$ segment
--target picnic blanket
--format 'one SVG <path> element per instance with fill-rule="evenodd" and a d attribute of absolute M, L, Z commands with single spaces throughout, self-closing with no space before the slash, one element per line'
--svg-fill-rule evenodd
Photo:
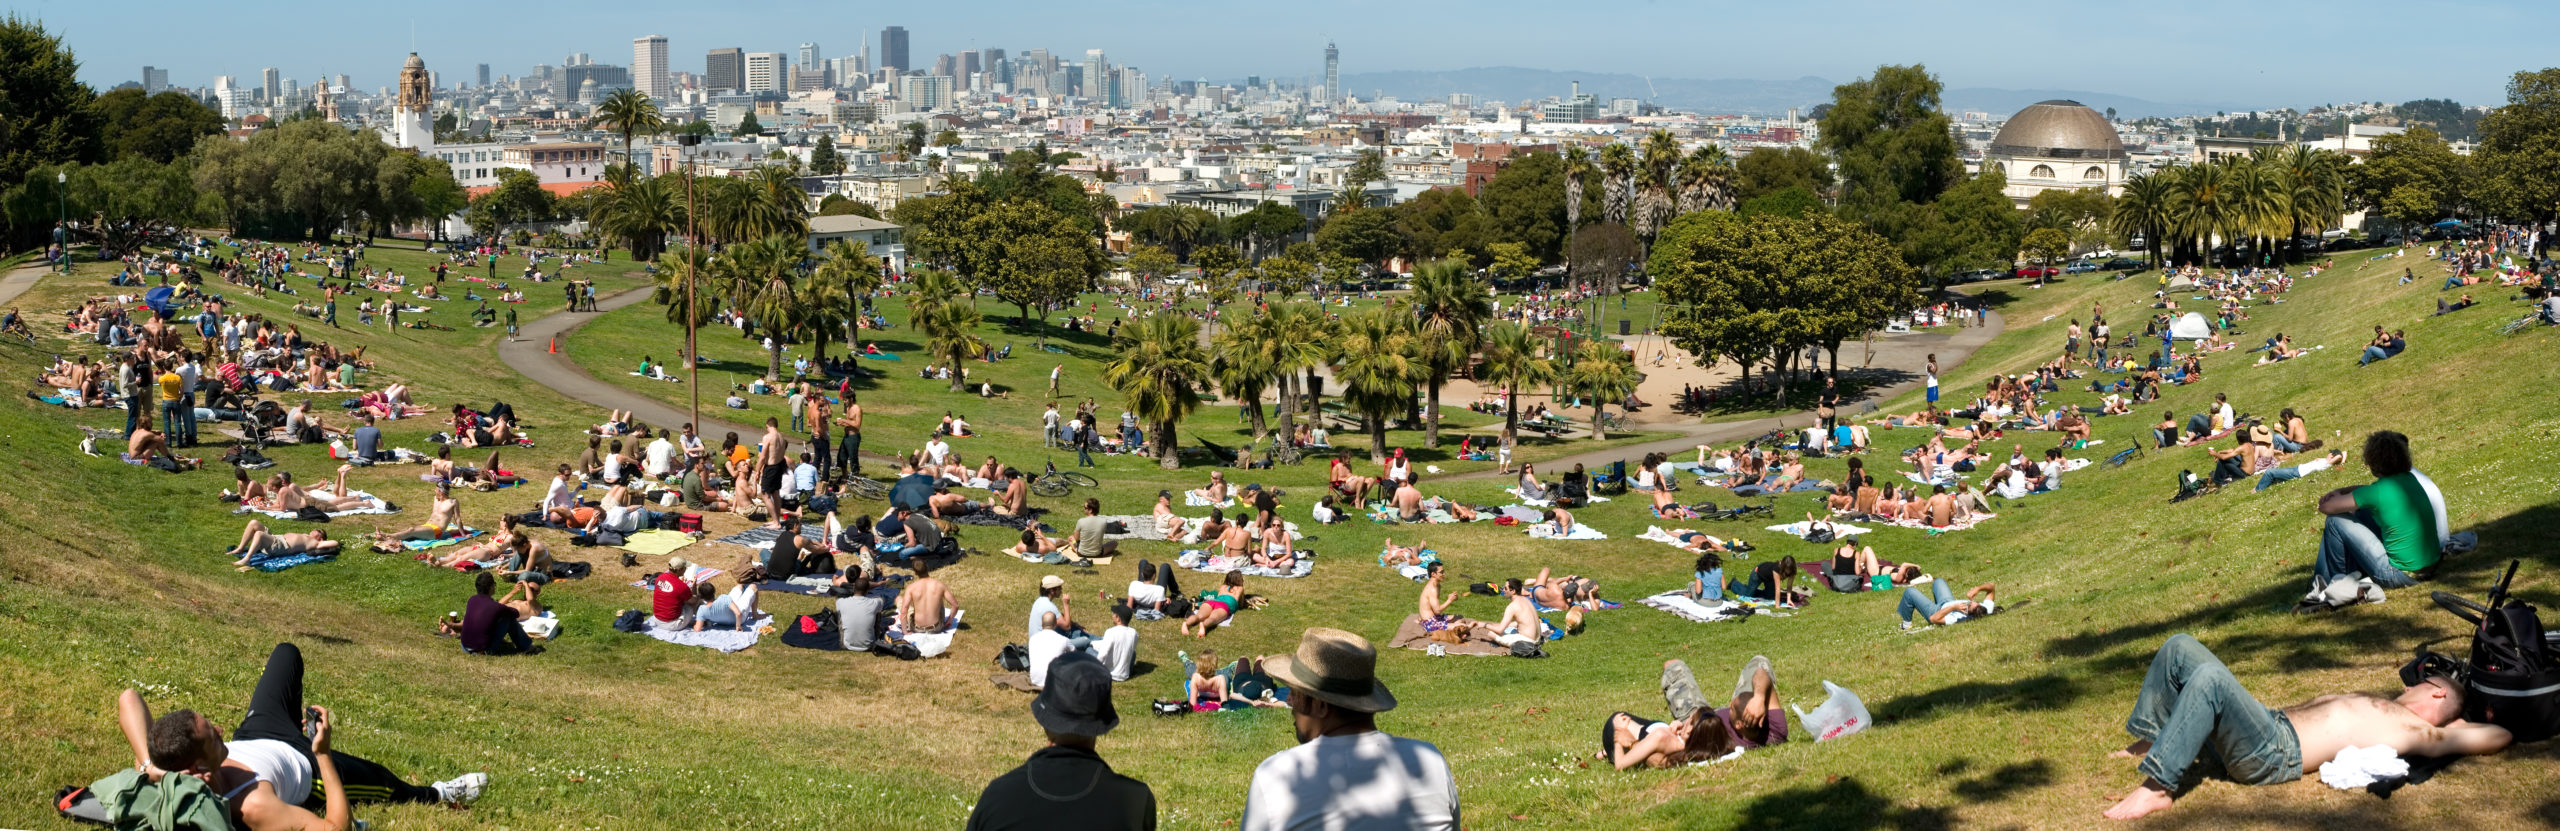
<path fill-rule="evenodd" d="M 1521 499 L 1521 504 L 1537 507 L 1551 507 L 1555 505 L 1555 501 L 1551 498 L 1547 499 L 1533 499 L 1525 497 L 1517 487 L 1505 487 L 1503 491 Z M 1612 501 L 1607 497 L 1589 493 L 1584 499 L 1589 503 L 1599 503 Z"/>
<path fill-rule="evenodd" d="M 1904 519 L 1898 518 L 1888 519 L 1870 516 L 1870 521 L 1882 521 L 1890 526 L 1940 532 L 1950 532 L 1970 529 L 1981 522 L 1998 517 L 1998 514 L 1982 513 L 1974 513 L 1955 520 L 1945 527 L 1930 526 L 1924 519 Z"/>
<path fill-rule="evenodd" d="M 626 542 L 620 548 L 638 555 L 662 556 L 692 545 L 696 540 L 689 534 L 670 530 L 650 529 L 626 535 Z"/>
<path fill-rule="evenodd" d="M 769 580 L 759 584 L 759 591 L 780 592 L 816 596 L 823 596 L 829 593 L 829 586 L 795 583 L 782 580 Z"/>
<path fill-rule="evenodd" d="M 481 536 L 485 532 L 480 529 L 465 526 L 463 534 L 428 540 L 410 540 L 402 541 L 403 548 L 409 551 L 423 551 L 452 545 Z"/>
<path fill-rule="evenodd" d="M 1554 534 L 1550 525 L 1540 523 L 1531 525 L 1527 533 L 1531 538 L 1578 540 L 1600 540 L 1609 539 L 1606 534 L 1586 524 L 1576 522 L 1564 535 Z"/>
<path fill-rule="evenodd" d="M 1914 471 L 1903 471 L 1902 475 L 1907 479 L 1915 483 L 1923 485 L 1942 485 L 1953 486 L 1963 479 L 1962 474 L 1950 468 L 1940 468 L 1942 472 L 1935 478 L 1925 478 Z"/>
<path fill-rule="evenodd" d="M 1187 507 L 1214 507 L 1222 509 L 1233 508 L 1237 501 L 1232 497 L 1216 502 L 1211 502 L 1197 493 L 1185 492 L 1185 503 Z"/>
<path fill-rule="evenodd" d="M 1477 622 L 1466 639 L 1460 643 L 1450 644 L 1430 640 L 1420 614 L 1406 616 L 1387 644 L 1391 648 L 1427 650 L 1435 644 L 1441 647 L 1443 655 L 1507 656 L 1511 654 L 1508 647 L 1495 641 L 1492 624 Z"/>
<path fill-rule="evenodd" d="M 1648 526 L 1648 530 L 1635 538 L 1659 542 L 1686 550 L 1686 546 L 1680 541 L 1679 534 L 1696 533 L 1693 529 L 1676 529 L 1667 531 L 1657 526 Z M 1728 546 L 1731 541 L 1711 535 L 1706 535 L 1710 541 L 1719 546 Z"/>
<path fill-rule="evenodd" d="M 780 528 L 762 526 L 715 540 L 715 542 L 768 551 L 781 534 Z M 823 546 L 828 542 L 824 528 L 820 525 L 804 524 L 800 526 L 800 536 Z"/>
<path fill-rule="evenodd" d="M 294 554 L 287 555 L 254 557 L 250 561 L 250 566 L 264 572 L 276 572 L 304 564 L 334 560 L 336 555 Z"/>
<path fill-rule="evenodd" d="M 342 511 L 329 512 L 327 515 L 334 518 L 362 514 L 389 514 L 394 512 L 387 501 L 363 491 L 351 491 L 348 496 L 359 497 L 369 500 L 370 504 L 366 507 Z M 234 513 L 256 513 L 279 519 L 293 520 L 297 515 L 293 512 L 248 507 L 244 506 L 234 511 Z M 328 490 L 322 489 L 309 492 L 315 498 L 334 498 Z"/>
<path fill-rule="evenodd" d="M 1754 612 L 1751 608 L 1741 603 L 1726 601 L 1711 601 L 1712 605 L 1702 603 L 1687 596 L 1683 591 L 1675 590 L 1638 600 L 1640 604 L 1662 610 L 1694 622 L 1713 622 L 1746 618 Z"/>
<path fill-rule="evenodd" d="M 650 627 L 644 628 L 642 633 L 659 640 L 674 644 L 706 648 L 725 653 L 734 653 L 754 646 L 759 638 L 758 628 L 772 624 L 774 618 L 768 613 L 760 613 L 743 631 L 711 628 L 707 623 L 702 631 L 691 630 L 665 631 Z"/>
<path fill-rule="evenodd" d="M 1767 526 L 1765 530 L 1787 534 L 1801 539 L 1810 528 L 1810 523 L 1805 521 L 1796 522 L 1780 525 Z M 1857 526 L 1832 523 L 1836 539 L 1872 533 L 1871 529 Z"/>
<path fill-rule="evenodd" d="M 1193 549 L 1183 551 L 1176 562 L 1186 569 L 1206 573 L 1219 574 L 1239 572 L 1247 576 L 1281 578 L 1302 578 L 1310 575 L 1316 552 L 1304 549 L 1295 550 L 1291 572 L 1284 573 L 1265 567 L 1253 565 L 1248 557 L 1208 556 L 1204 551 Z"/>
<path fill-rule="evenodd" d="M 1105 533 L 1105 539 L 1129 539 L 1133 538 L 1162 541 L 1164 537 L 1153 516 L 1149 515 L 1106 515 L 1101 518 L 1108 522 L 1121 522 L 1126 530 L 1121 533 Z"/>

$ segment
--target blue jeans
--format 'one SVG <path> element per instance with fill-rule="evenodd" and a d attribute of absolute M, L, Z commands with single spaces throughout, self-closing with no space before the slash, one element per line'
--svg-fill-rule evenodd
<path fill-rule="evenodd" d="M 2387 351 L 2377 346 L 2367 346 L 2359 359 L 2359 367 L 2391 356 Z"/>
<path fill-rule="evenodd" d="M 1078 466 L 1083 467 L 1089 467 L 1098 466 L 1093 461 L 1090 454 L 1091 444 L 1087 442 L 1078 442 L 1076 446 L 1078 457 Z"/>
<path fill-rule="evenodd" d="M 1951 603 L 1954 599 L 1946 580 L 1933 580 L 1930 585 L 1932 594 L 1924 596 L 1916 586 L 1906 588 L 1897 608 L 1897 615 L 1906 623 L 1914 621 L 1913 613 L 1918 612 L 1919 622 L 1926 623 L 1943 606 Z"/>
<path fill-rule="evenodd" d="M 2154 657 L 2126 727 L 2129 734 L 2152 743 L 2138 770 L 2176 795 L 2184 792 L 2215 772 L 2244 785 L 2278 784 L 2297 780 L 2303 776 L 2300 742 L 2288 718 L 2281 711 L 2261 705 L 2244 689 L 2221 661 L 2188 634 L 2172 635 Z"/>
<path fill-rule="evenodd" d="M 805 429 L 805 412 L 800 407 L 794 407 L 790 419 L 790 425 L 789 429 L 793 432 L 803 432 Z"/>
<path fill-rule="evenodd" d="M 468 643 L 462 645 L 465 653 L 497 655 L 529 652 L 531 647 L 531 640 L 523 628 L 521 622 L 509 614 L 499 622 L 486 651 L 473 650 Z"/>
<path fill-rule="evenodd" d="M 128 416 L 125 432 L 128 437 L 139 427 L 141 416 L 146 399 L 137 395 L 127 395 L 125 399 Z"/>
<path fill-rule="evenodd" d="M 875 550 L 884 558 L 902 562 L 914 556 L 925 553 L 929 550 L 924 546 L 908 544 L 885 543 L 875 546 Z"/>
<path fill-rule="evenodd" d="M 2278 467 L 2263 472 L 2254 491 L 2262 491 L 2275 484 L 2299 478 L 2301 474 L 2297 467 Z"/>
<path fill-rule="evenodd" d="M 2280 433 L 2271 434 L 2271 444 L 2277 451 L 2285 453 L 2302 452 L 2303 445 Z"/>
<path fill-rule="evenodd" d="M 2366 512 L 2360 510 L 2353 514 L 2327 516 L 2314 569 L 2314 577 L 2318 585 L 2325 586 L 2338 575 L 2361 573 L 2382 588 L 2402 588 L 2416 584 L 2416 579 L 2392 564 L 2379 535 L 2380 530 Z"/>
<path fill-rule="evenodd" d="M 186 406 L 182 400 L 167 400 L 160 403 L 160 425 L 165 438 L 172 447 L 184 446 L 183 428 L 185 419 L 192 416 L 192 407 Z"/>

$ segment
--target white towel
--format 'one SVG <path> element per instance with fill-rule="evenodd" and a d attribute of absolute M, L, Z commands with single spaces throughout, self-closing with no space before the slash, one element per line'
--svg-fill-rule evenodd
<path fill-rule="evenodd" d="M 1552 526 L 1544 522 L 1531 526 L 1527 534 L 1533 538 L 1548 539 L 1585 540 L 1601 540 L 1608 539 L 1606 534 L 1585 524 L 1577 522 L 1562 536 L 1552 533 Z"/>
<path fill-rule="evenodd" d="M 2322 782 L 2334 788 L 2345 790 L 2363 788 L 2381 781 L 2404 778 L 2409 775 L 2409 764 L 2388 746 L 2362 747 L 2350 746 L 2343 749 L 2330 761 L 2320 767 L 2319 775 Z"/>
<path fill-rule="evenodd" d="M 1800 521 L 1795 523 L 1767 526 L 1765 530 L 1782 533 L 1801 538 L 1810 529 L 1811 523 Z M 1873 533 L 1872 529 L 1847 524 L 1831 523 L 1836 539 Z"/>
<path fill-rule="evenodd" d="M 1746 616 L 1752 613 L 1748 607 L 1723 601 L 1713 601 L 1712 605 L 1704 604 L 1687 596 L 1684 592 L 1676 590 L 1638 600 L 1639 604 L 1659 609 L 1696 622 L 1711 622 Z"/>

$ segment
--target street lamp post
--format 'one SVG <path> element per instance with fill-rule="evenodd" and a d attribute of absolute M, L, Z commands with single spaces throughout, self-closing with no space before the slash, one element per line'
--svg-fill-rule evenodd
<path fill-rule="evenodd" d="M 69 274 L 71 269 L 71 250 L 67 228 L 67 172 L 57 170 L 57 225 L 54 231 L 55 242 L 60 250 L 60 265 L 63 274 Z"/>
<path fill-rule="evenodd" d="M 688 255 L 685 282 L 688 381 L 690 396 L 690 422 L 698 435 L 706 433 L 699 415 L 699 362 L 695 298 L 698 279 L 700 242 L 695 230 L 694 178 L 686 151 L 700 143 L 701 135 L 689 132 L 678 135 L 680 165 L 685 169 Z"/>

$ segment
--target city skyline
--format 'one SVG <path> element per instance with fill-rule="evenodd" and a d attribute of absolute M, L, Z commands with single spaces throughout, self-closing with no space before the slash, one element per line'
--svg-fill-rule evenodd
<path fill-rule="evenodd" d="M 2267 31 L 2284 31 L 2289 42 L 2331 44 L 2370 41 L 2367 26 L 2404 10 L 2364 0 L 2336 3 L 2317 16 L 2172 0 L 2131 16 L 2112 6 L 1994 3 L 1961 17 L 1865 0 L 1714 10 L 1611 4 L 1578 6 L 1576 17 L 1556 18 L 1550 8 L 1500 0 L 1452 17 L 1433 4 L 1387 8 L 1319 0 L 1304 12 L 1251 25 L 1247 37 L 1233 37 L 1233 18 L 1197 19 L 1171 7 L 1140 5 L 1092 19 L 910 8 L 857 15 L 819 4 L 784 1 L 777 10 L 800 21 L 705 19 L 664 26 L 701 10 L 660 0 L 642 0 L 601 18 L 583 4 L 533 8 L 462 0 L 452 12 L 417 23 L 413 50 L 447 69 L 446 86 L 481 62 L 510 77 L 576 52 L 617 57 L 635 37 L 671 29 L 669 71 L 695 73 L 708 50 L 733 46 L 794 56 L 803 42 L 851 44 L 824 58 L 852 57 L 878 47 L 884 28 L 899 27 L 910 39 L 908 69 L 930 69 L 930 56 L 991 48 L 1046 48 L 1063 55 L 1099 48 L 1157 78 L 1232 80 L 1248 75 L 1320 85 L 1326 41 L 1340 45 L 1344 75 L 1504 66 L 1684 79 L 1787 80 L 1815 76 L 1837 83 L 1861 77 L 1882 63 L 1924 63 L 1950 86 L 2081 90 L 2157 100 L 2216 100 L 2254 109 L 2434 97 L 2480 106 L 2499 103 L 2516 54 L 2531 54 L 2530 33 L 2560 22 L 2560 9 L 2499 0 L 2474 3 L 2460 32 L 2395 31 L 2392 48 L 2315 58 L 2295 48 L 2267 45 Z M 347 73 L 361 90 L 389 86 L 412 42 L 410 21 L 392 16 L 346 32 L 339 18 L 308 14 L 308 2 L 259 3 L 173 31 L 134 31 L 116 25 L 167 0 L 140 0 L 140 8 L 11 4 L 14 13 L 40 18 L 81 57 L 83 80 L 102 90 L 140 77 L 144 65 L 167 71 L 169 85 L 204 87 L 216 76 L 251 77 L 270 64 L 294 80 Z M 505 10 L 525 25 L 503 29 L 448 25 L 479 7 Z M 297 49 L 251 51 L 242 44 L 298 37 Z M 2165 39 L 2153 33 L 2180 20 L 2212 20 Z M 1737 28 L 1803 35 L 1726 39 Z M 2101 44 L 2107 60 L 2074 60 Z M 598 19 L 630 29 L 606 31 Z M 1662 24 L 1629 25 L 1646 16 Z"/>

